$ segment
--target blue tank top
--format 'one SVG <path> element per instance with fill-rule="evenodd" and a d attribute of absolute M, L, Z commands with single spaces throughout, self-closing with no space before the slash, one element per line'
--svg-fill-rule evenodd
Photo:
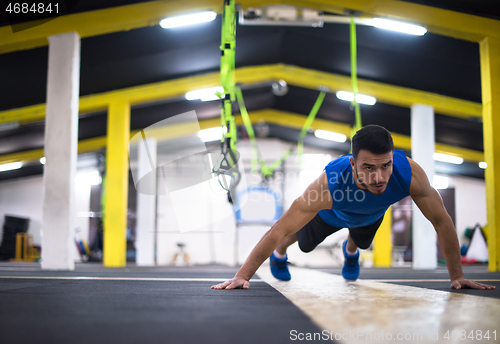
<path fill-rule="evenodd" d="M 330 210 L 326 209 L 322 210 L 317 214 L 327 223 L 335 227 L 348 228 L 353 228 L 365 226 L 373 224 L 385 213 L 389 206 L 410 195 L 409 191 L 411 182 L 412 172 L 409 162 L 404 152 L 400 150 L 394 150 L 393 161 L 393 172 L 386 189 L 383 194 L 377 196 L 367 191 L 360 189 L 355 183 L 349 159 L 353 154 L 345 155 L 330 162 L 325 168 L 328 179 L 328 185 L 332 198 L 333 204 Z"/>

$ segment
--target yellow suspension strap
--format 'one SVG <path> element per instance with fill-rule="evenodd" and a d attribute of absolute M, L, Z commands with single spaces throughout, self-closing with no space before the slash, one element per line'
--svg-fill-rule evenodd
<path fill-rule="evenodd" d="M 357 75 L 357 48 L 356 29 L 356 25 L 353 17 L 351 17 L 350 26 L 350 45 L 351 67 L 351 80 L 354 98 L 351 103 L 354 107 L 355 111 L 355 123 L 351 130 L 351 139 L 358 130 L 362 128 L 362 121 L 360 107 L 359 103 L 356 100 L 356 95 L 358 94 Z"/>
<path fill-rule="evenodd" d="M 257 161 L 258 149 L 253 129 L 243 98 L 242 93 L 240 88 L 236 86 L 235 91 L 236 97 L 239 105 L 241 116 L 252 145 L 252 172 L 257 172 Z M 313 122 L 315 117 L 319 110 L 326 94 L 326 91 L 321 91 L 316 101 L 303 126 L 299 136 L 298 145 L 298 156 L 300 160 L 303 149 L 303 140 Z M 294 150 L 294 144 L 283 154 L 283 156 L 268 166 L 262 158 L 258 156 L 258 162 L 260 166 L 260 172 L 265 182 L 268 181 L 272 178 L 277 167 L 283 163 Z"/>
<path fill-rule="evenodd" d="M 221 36 L 221 52 L 220 79 L 224 94 L 217 94 L 221 99 L 221 126 L 223 131 L 223 135 L 221 141 L 221 157 L 215 165 L 212 172 L 217 175 L 220 184 L 226 191 L 232 191 L 240 181 L 241 176 L 238 170 L 237 163 L 239 159 L 239 155 L 236 149 L 237 132 L 236 131 L 235 119 L 232 113 L 232 104 L 235 100 L 235 55 L 236 33 L 236 17 L 234 0 L 224 0 Z"/>

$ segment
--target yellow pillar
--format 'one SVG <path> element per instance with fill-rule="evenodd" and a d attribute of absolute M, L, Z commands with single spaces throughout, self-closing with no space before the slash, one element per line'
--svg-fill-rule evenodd
<path fill-rule="evenodd" d="M 374 267 L 391 267 L 392 261 L 392 207 L 389 207 L 385 214 L 383 221 L 378 230 L 375 236 L 373 244 Z"/>
<path fill-rule="evenodd" d="M 495 178 L 500 172 L 500 137 L 498 133 L 500 132 L 500 39 L 493 37 L 486 37 L 480 44 L 481 79 L 482 87 L 483 121 L 484 152 L 485 160 L 487 167 L 485 171 L 487 210 L 488 241 L 489 257 L 489 271 L 500 271 L 500 182 Z"/>
<path fill-rule="evenodd" d="M 124 100 L 114 100 L 108 108 L 107 135 L 106 174 L 105 212 L 104 217 L 104 245 L 103 254 L 104 266 L 111 267 L 124 267 L 126 264 L 126 239 L 127 217 L 128 193 L 128 148 L 130 132 L 130 104 Z"/>

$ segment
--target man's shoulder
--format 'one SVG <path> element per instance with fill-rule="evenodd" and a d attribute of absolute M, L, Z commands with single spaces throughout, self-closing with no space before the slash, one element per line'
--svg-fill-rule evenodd
<path fill-rule="evenodd" d="M 325 168 L 328 173 L 328 169 L 333 170 L 342 170 L 349 166 L 350 164 L 350 159 L 352 156 L 352 154 L 345 154 L 329 162 Z"/>
<path fill-rule="evenodd" d="M 410 194 L 410 190 L 413 177 L 413 170 L 409 159 L 404 151 L 399 150 L 395 150 L 393 157 L 393 171 L 391 180 L 393 184 L 399 185 L 399 186 L 407 196 Z"/>
<path fill-rule="evenodd" d="M 408 157 L 407 157 L 405 152 L 400 150 L 394 150 L 393 161 L 393 167 L 399 170 L 411 170 L 412 167 L 411 162 L 412 160 Z"/>
<path fill-rule="evenodd" d="M 354 183 L 352 172 L 351 164 L 349 158 L 353 156 L 351 154 L 347 154 L 336 159 L 330 162 L 325 168 L 325 176 L 327 179 L 328 186 L 331 192 L 337 189 L 342 189 L 345 185 L 349 185 Z"/>
<path fill-rule="evenodd" d="M 399 162 L 405 164 L 410 160 L 407 156 L 405 152 L 402 150 L 394 149 L 393 159 L 395 163 Z"/>
<path fill-rule="evenodd" d="M 422 194 L 430 185 L 427 175 L 423 169 L 420 165 L 410 158 L 407 158 L 412 171 L 412 175 L 410 189 L 410 196 L 418 196 Z"/>

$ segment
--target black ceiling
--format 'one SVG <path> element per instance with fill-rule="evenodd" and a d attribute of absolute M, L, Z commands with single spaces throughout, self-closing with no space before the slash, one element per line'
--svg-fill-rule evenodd
<path fill-rule="evenodd" d="M 445 9 L 485 17 L 493 19 L 500 20 L 500 5 L 498 0 L 405 0 L 403 1 Z"/>
<path fill-rule="evenodd" d="M 220 15 L 215 21 L 198 26 L 169 31 L 156 26 L 81 39 L 81 96 L 145 84 L 218 71 L 220 60 Z M 358 78 L 431 92 L 481 103 L 479 49 L 478 44 L 429 33 L 421 37 L 395 33 L 370 27 L 358 26 Z M 349 42 L 348 26 L 344 24 L 325 24 L 324 28 L 237 26 L 236 67 L 281 63 L 343 75 L 350 76 Z M 44 47 L 0 55 L 0 111 L 45 102 L 48 54 L 48 47 Z M 291 86 L 287 95 L 280 97 L 273 95 L 269 86 L 243 91 L 249 110 L 269 108 L 307 115 L 318 95 L 317 91 Z M 168 102 L 132 109 L 131 129 L 142 128 L 166 117 L 192 110 L 201 118 L 217 117 L 219 113 L 218 102 L 189 102 L 182 99 L 177 99 Z M 482 124 L 477 120 L 468 120 L 436 114 L 436 142 L 483 151 Z M 396 133 L 410 135 L 410 109 L 378 103 L 374 106 L 362 106 L 363 124 L 379 124 Z M 43 123 L 31 123 L 14 130 L 0 132 L 0 155 L 43 147 Z M 498 1 L 420 1 L 413 2 L 499 19 L 500 11 L 494 4 Z M 352 124 L 354 117 L 348 103 L 337 99 L 334 94 L 328 94 L 317 117 Z M 102 136 L 106 133 L 106 113 L 81 116 L 79 134 L 80 139 Z M 142 1 L 95 0 L 78 2 L 72 12 L 82 12 Z M 437 165 L 439 170 L 482 178 L 485 173 L 476 166 L 457 166 L 442 168 Z M 279 130 L 273 130 L 274 136 L 294 141 L 294 134 L 280 134 Z"/>

